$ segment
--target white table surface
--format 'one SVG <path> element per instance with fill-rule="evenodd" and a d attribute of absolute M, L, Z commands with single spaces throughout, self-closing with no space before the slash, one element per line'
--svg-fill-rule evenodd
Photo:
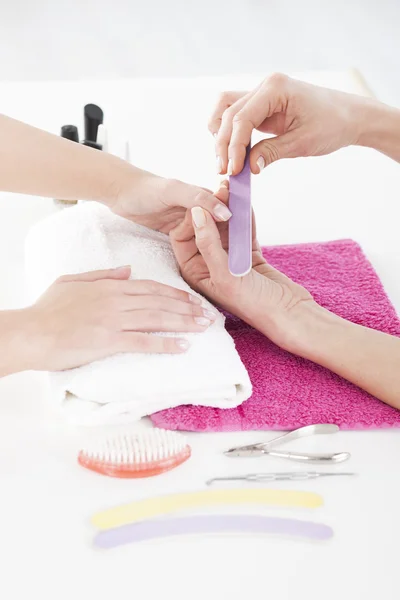
<path fill-rule="evenodd" d="M 82 470 L 76 463 L 76 450 L 85 433 L 68 430 L 51 409 L 44 376 L 26 373 L 0 380 L 0 524 L 1 544 L 0 597 L 10 599 L 36 597 L 64 599 L 155 598 L 238 600 L 254 596 L 329 600 L 341 597 L 351 599 L 398 598 L 399 491 L 400 431 L 342 432 L 331 437 L 304 440 L 292 447 L 311 451 L 350 451 L 353 459 L 343 468 L 360 473 L 357 479 L 325 479 L 317 482 L 280 484 L 279 488 L 315 490 L 324 496 L 325 506 L 315 511 L 270 509 L 265 514 L 311 519 L 332 525 L 336 536 L 327 543 L 317 544 L 262 537 L 224 537 L 181 539 L 124 547 L 111 552 L 94 551 L 91 545 L 90 515 L 98 509 L 156 494 L 203 488 L 206 477 L 242 471 L 287 470 L 291 464 L 275 459 L 230 460 L 220 454 L 225 447 L 272 437 L 272 433 L 190 434 L 194 457 L 178 470 L 152 480 L 124 481 L 103 478 Z M 91 101 L 103 106 L 115 150 L 122 147 L 124 138 L 130 138 L 133 162 L 150 170 L 212 187 L 216 181 L 212 139 L 206 130 L 207 116 L 218 89 L 251 87 L 260 78 L 241 78 L 235 80 L 220 79 L 74 83 L 0 84 L 0 111 L 56 133 L 65 122 L 81 124 L 82 105 Z M 399 243 L 400 166 L 373 151 L 351 148 L 325 158 L 282 162 L 268 168 L 261 177 L 254 178 L 253 196 L 261 244 L 325 240 L 349 237 L 360 241 L 381 277 L 394 304 L 400 310 Z M 0 304 L 2 308 L 23 305 L 23 240 L 31 224 L 54 210 L 51 201 L 2 194 L 0 205 Z M 312 82 L 358 91 L 358 83 L 347 73 L 307 75 Z"/>

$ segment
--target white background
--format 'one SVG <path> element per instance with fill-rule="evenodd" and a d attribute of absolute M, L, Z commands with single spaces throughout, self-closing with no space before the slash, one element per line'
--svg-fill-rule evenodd
<path fill-rule="evenodd" d="M 0 0 L 0 80 L 62 80 L 113 79 L 139 77 L 183 77 L 268 72 L 277 70 L 292 71 L 359 68 L 375 92 L 385 101 L 400 104 L 400 3 L 396 0 L 262 0 L 151 0 L 12 0 Z"/>

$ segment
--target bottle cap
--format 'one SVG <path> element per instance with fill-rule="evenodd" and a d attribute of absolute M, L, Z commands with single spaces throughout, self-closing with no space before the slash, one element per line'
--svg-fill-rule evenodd
<path fill-rule="evenodd" d="M 61 129 L 61 137 L 79 143 L 79 139 L 78 128 L 74 125 L 63 125 Z"/>
<path fill-rule="evenodd" d="M 94 104 L 87 104 L 84 108 L 84 118 L 85 140 L 87 141 L 96 142 L 97 138 L 97 132 L 99 124 L 103 124 L 103 119 L 104 117 L 102 109 L 98 106 Z"/>

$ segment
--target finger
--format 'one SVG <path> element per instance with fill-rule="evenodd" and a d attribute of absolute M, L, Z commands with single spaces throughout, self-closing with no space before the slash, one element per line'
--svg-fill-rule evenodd
<path fill-rule="evenodd" d="M 200 304 L 194 304 L 187 302 L 183 302 L 179 300 L 165 296 L 157 295 L 144 295 L 142 296 L 124 296 L 119 306 L 121 311 L 134 311 L 147 309 L 152 311 L 157 310 L 182 315 L 186 315 L 194 317 L 205 317 L 211 320 L 215 320 L 217 316 L 217 313 L 208 309 L 203 308 Z"/>
<path fill-rule="evenodd" d="M 170 238 L 172 246 L 176 259 L 181 270 L 184 270 L 186 265 L 194 256 L 198 254 L 198 250 L 196 244 L 194 229 L 192 219 L 191 213 L 188 209 L 184 220 L 175 229 L 170 232 Z"/>
<path fill-rule="evenodd" d="M 194 186 L 189 186 L 182 182 L 175 181 L 169 195 L 170 201 L 166 200 L 170 206 L 172 204 L 190 209 L 196 206 L 200 206 L 212 214 L 217 221 L 227 221 L 232 216 L 227 206 L 222 202 L 212 193 L 202 188 Z"/>
<path fill-rule="evenodd" d="M 146 295 L 161 296 L 171 298 L 183 302 L 195 304 L 200 304 L 201 302 L 199 298 L 193 294 L 187 292 L 152 280 L 129 280 L 121 284 L 120 289 L 124 294 L 131 296 L 148 296 Z"/>
<path fill-rule="evenodd" d="M 278 160 L 285 158 L 293 158 L 297 156 L 301 156 L 298 136 L 298 132 L 294 131 L 291 131 L 281 136 L 272 137 L 261 141 L 252 147 L 250 154 L 250 163 L 251 171 L 255 174 L 260 173 L 265 167 Z"/>
<path fill-rule="evenodd" d="M 104 279 L 110 279 L 123 280 L 128 279 L 131 273 L 131 267 L 129 266 L 117 267 L 119 268 L 112 269 L 93 271 L 77 274 L 65 275 L 59 278 L 58 278 L 57 282 L 61 283 L 70 282 L 92 282 Z"/>
<path fill-rule="evenodd" d="M 252 131 L 260 126 L 266 119 L 271 118 L 274 114 L 284 112 L 287 105 L 287 83 L 288 79 L 285 75 L 276 74 L 266 78 L 256 91 L 248 99 L 246 103 L 237 111 L 233 117 L 230 141 L 228 153 L 231 164 L 230 172 L 237 175 L 242 169 L 244 164 L 246 148 L 250 144 Z"/>
<path fill-rule="evenodd" d="M 220 186 L 218 190 L 216 191 L 214 195 L 225 204 L 228 205 L 229 199 L 229 182 L 226 180 L 224 180 L 220 182 Z"/>
<path fill-rule="evenodd" d="M 217 281 L 222 280 L 229 276 L 228 265 L 228 257 L 226 251 L 223 249 L 219 232 L 216 224 L 208 213 L 199 207 L 195 207 L 192 211 L 192 216 L 195 232 L 196 245 L 204 260 L 209 270 L 211 278 Z"/>
<path fill-rule="evenodd" d="M 215 136 L 218 132 L 221 124 L 221 119 L 224 111 L 228 108 L 248 92 L 242 91 L 227 91 L 222 93 L 219 97 L 216 105 L 209 119 L 208 124 L 208 128 L 211 133 Z"/>
<path fill-rule="evenodd" d="M 244 106 L 253 92 L 250 92 L 240 99 L 230 107 L 225 110 L 221 118 L 221 123 L 216 140 L 216 155 L 217 173 L 222 174 L 226 173 L 230 174 L 228 162 L 228 150 L 232 133 L 232 126 L 234 117 L 239 110 Z"/>
<path fill-rule="evenodd" d="M 185 352 L 189 349 L 190 345 L 187 340 L 181 338 L 163 337 L 144 333 L 122 332 L 118 336 L 116 342 L 117 352 L 126 352 L 159 354 L 180 354 Z"/>
<path fill-rule="evenodd" d="M 202 332 L 208 328 L 213 321 L 203 315 L 196 316 L 194 315 L 183 315 L 161 310 L 154 310 L 146 309 L 144 310 L 138 310 L 121 313 L 120 326 L 122 331 L 158 332 Z"/>

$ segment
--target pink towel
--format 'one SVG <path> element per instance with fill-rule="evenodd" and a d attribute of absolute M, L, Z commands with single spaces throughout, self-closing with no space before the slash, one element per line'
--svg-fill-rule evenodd
<path fill-rule="evenodd" d="M 237 349 L 249 373 L 253 386 L 253 396 L 236 409 L 217 409 L 194 406 L 179 407 L 154 414 L 151 419 L 159 427 L 192 431 L 280 430 L 293 429 L 304 425 L 316 423 L 335 423 L 343 428 L 352 429 L 396 427 L 400 426 L 400 412 L 386 405 L 362 390 L 322 367 L 283 351 L 259 333 L 235 317 L 228 315 L 226 325 L 236 344 Z M 348 239 L 325 243 L 263 248 L 263 253 L 268 262 L 308 289 L 313 295 L 316 301 L 333 312 L 354 322 L 395 335 L 400 337 L 400 323 L 377 275 L 358 244 Z"/>

